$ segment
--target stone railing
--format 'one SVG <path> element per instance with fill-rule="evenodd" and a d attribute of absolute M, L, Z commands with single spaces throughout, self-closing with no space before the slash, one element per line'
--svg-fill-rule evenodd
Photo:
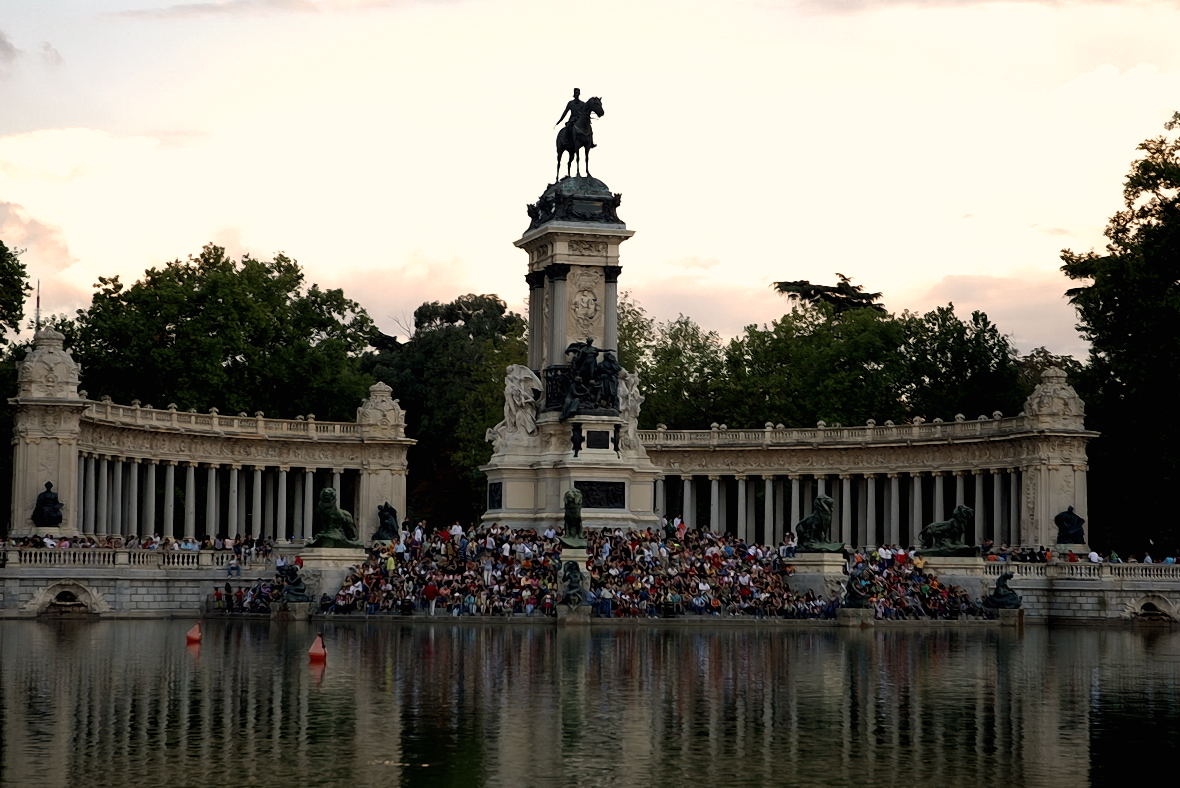
<path fill-rule="evenodd" d="M 199 413 L 168 408 L 163 410 L 136 405 L 122 405 L 103 400 L 99 401 L 87 401 L 83 416 L 88 421 L 115 426 L 143 427 L 224 436 L 246 435 L 279 438 L 329 439 L 338 440 L 359 437 L 363 431 L 362 425 L 349 422 L 317 422 L 313 416 L 303 419 L 276 419 L 245 415 L 227 416 L 218 414 L 215 410 L 209 413 Z"/>
<path fill-rule="evenodd" d="M 976 420 L 958 419 L 948 422 L 939 421 L 896 424 L 891 422 L 854 427 L 818 425 L 813 428 L 787 428 L 770 424 L 761 429 L 729 429 L 720 425 L 708 430 L 643 430 L 639 432 L 642 443 L 648 448 L 734 447 L 790 445 L 846 444 L 859 445 L 876 443 L 973 439 L 1024 433 L 1036 428 L 1026 416 L 1005 417 L 995 412 L 991 417 L 981 416 Z"/>
<path fill-rule="evenodd" d="M 128 549 L 82 548 L 57 549 L 49 548 L 10 548 L 3 553 L 4 566 L 9 569 L 32 567 L 59 568 L 76 568 L 125 567 L 141 569 L 211 569 L 224 568 L 234 556 L 230 551 L 189 551 Z"/>
<path fill-rule="evenodd" d="M 1017 577 L 1078 580 L 1106 580 L 1110 579 L 1143 580 L 1171 580 L 1180 581 L 1180 564 L 1091 563 L 1087 562 L 1072 563 L 1055 561 L 1050 563 L 984 562 L 983 576 L 995 577 L 1008 571 Z"/>

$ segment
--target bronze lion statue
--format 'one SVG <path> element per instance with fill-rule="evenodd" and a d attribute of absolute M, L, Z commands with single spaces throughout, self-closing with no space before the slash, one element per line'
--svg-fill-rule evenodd
<path fill-rule="evenodd" d="M 964 540 L 968 528 L 974 518 L 974 510 L 964 505 L 959 505 L 953 510 L 950 519 L 931 523 L 925 526 L 919 534 L 919 540 L 921 547 L 924 551 L 954 549 L 958 550 L 966 546 Z"/>

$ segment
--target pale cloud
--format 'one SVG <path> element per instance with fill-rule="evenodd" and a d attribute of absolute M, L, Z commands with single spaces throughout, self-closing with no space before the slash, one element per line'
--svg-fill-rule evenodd
<path fill-rule="evenodd" d="M 40 43 L 39 52 L 43 63 L 48 66 L 55 68 L 64 65 L 64 59 L 60 52 L 51 44 L 46 41 Z"/>
<path fill-rule="evenodd" d="M 2 75 L 13 65 L 20 56 L 22 52 L 11 41 L 3 31 L 0 31 L 0 75 Z"/>
<path fill-rule="evenodd" d="M 182 18 L 251 15 L 271 13 L 319 13 L 351 11 L 393 7 L 408 4 L 415 0 L 213 0 L 209 2 L 180 3 L 154 8 L 142 8 L 119 11 L 115 15 L 129 18 L 152 19 L 162 20 Z M 454 0 L 437 0 L 441 2 Z"/>
<path fill-rule="evenodd" d="M 42 309 L 44 314 L 58 312 L 71 313 L 89 301 L 89 292 L 79 284 L 71 269 L 77 261 L 71 253 L 60 228 L 48 225 L 31 216 L 22 205 L 0 201 L 0 239 L 11 249 L 24 250 L 21 259 L 28 271 L 30 283 L 35 284 L 40 281 L 42 293 Z M 31 318 L 33 309 L 30 303 L 25 311 Z"/>

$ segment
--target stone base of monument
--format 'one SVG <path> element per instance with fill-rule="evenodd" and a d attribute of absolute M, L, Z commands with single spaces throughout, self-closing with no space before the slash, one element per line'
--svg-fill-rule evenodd
<path fill-rule="evenodd" d="M 1064 560 L 1070 550 L 1081 559 L 1085 559 L 1088 555 L 1090 551 L 1090 547 L 1086 544 L 1056 544 L 1051 547 L 1054 557 L 1060 560 Z"/>
<path fill-rule="evenodd" d="M 865 608 L 840 608 L 837 610 L 836 621 L 838 627 L 851 628 L 857 628 L 870 627 L 874 626 L 874 615 L 873 610 Z"/>
<path fill-rule="evenodd" d="M 306 603 L 288 603 L 285 610 L 279 609 L 273 610 L 271 616 L 272 620 L 289 621 L 306 621 L 310 616 L 313 604 L 309 602 Z"/>
<path fill-rule="evenodd" d="M 303 560 L 303 571 L 307 576 L 305 580 L 311 594 L 318 598 L 319 594 L 326 593 L 334 595 L 351 568 L 360 566 L 367 558 L 366 552 L 362 549 L 334 548 L 304 548 L 297 553 Z"/>
<path fill-rule="evenodd" d="M 575 608 L 571 608 L 567 605 L 562 604 L 557 607 L 557 623 L 560 625 L 576 625 L 589 624 L 591 619 L 591 609 L 589 605 L 581 605 Z"/>
<path fill-rule="evenodd" d="M 1020 609 L 1002 609 L 998 610 L 998 617 L 1001 627 L 1007 627 L 1021 628 L 1024 626 L 1025 612 L 1021 607 Z"/>
<path fill-rule="evenodd" d="M 793 558 L 787 559 L 788 564 L 794 567 L 797 574 L 843 575 L 847 563 L 842 553 L 799 553 Z"/>

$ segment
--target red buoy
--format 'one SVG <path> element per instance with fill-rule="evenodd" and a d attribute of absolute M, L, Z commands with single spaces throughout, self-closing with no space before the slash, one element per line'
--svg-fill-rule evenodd
<path fill-rule="evenodd" d="M 200 626 L 200 622 L 197 622 L 186 634 L 186 642 L 191 644 L 194 643 L 199 643 L 202 639 L 202 634 Z"/>
<path fill-rule="evenodd" d="M 322 634 L 316 637 L 308 652 L 309 660 L 314 663 L 322 662 L 326 662 L 327 652 L 323 640 Z"/>

